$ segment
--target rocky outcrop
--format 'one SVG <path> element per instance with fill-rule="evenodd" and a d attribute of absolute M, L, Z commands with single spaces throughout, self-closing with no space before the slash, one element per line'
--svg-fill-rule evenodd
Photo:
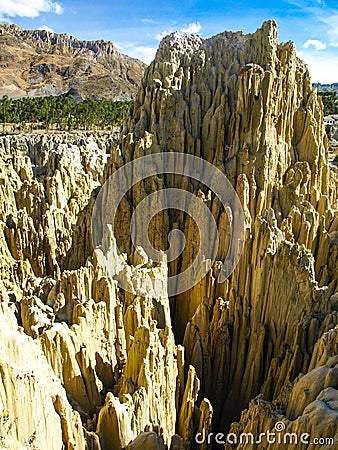
<path fill-rule="evenodd" d="M 227 437 L 226 449 L 232 449 L 235 438 L 239 444 L 235 447 L 243 450 L 255 435 L 255 440 L 262 433 L 262 443 L 265 448 L 271 449 L 275 448 L 276 444 L 285 445 L 293 449 L 322 448 L 330 448 L 337 440 L 337 434 L 338 420 L 336 407 L 337 403 L 337 326 L 326 333 L 317 341 L 310 363 L 309 371 L 306 375 L 302 374 L 283 390 L 281 395 L 271 403 L 266 401 L 261 397 L 257 397 L 250 403 L 249 408 L 242 413 L 240 423 L 233 423 Z M 251 448 L 261 448 L 257 444 Z M 270 436 L 266 435 L 269 430 Z"/>
<path fill-rule="evenodd" d="M 51 432 L 42 427 L 37 433 L 38 422 L 50 415 L 56 418 L 55 433 L 50 439 L 50 448 L 105 449 L 126 447 L 132 441 L 131 448 L 141 445 L 143 432 L 150 434 L 143 437 L 161 448 L 174 442 L 181 448 L 180 437 L 176 436 L 176 412 L 181 404 L 181 394 L 185 388 L 183 348 L 175 344 L 170 315 L 169 298 L 165 295 L 160 299 L 128 295 L 118 289 L 117 283 L 107 274 L 101 249 L 92 250 L 90 224 L 94 195 L 117 156 L 117 139 L 111 133 L 91 134 L 63 133 L 48 136 L 36 134 L 3 137 L 0 143 L 2 152 L 1 183 L 2 198 L 7 198 L 1 206 L 2 240 L 1 269 L 4 318 L 2 330 L 5 336 L 22 336 L 26 345 L 17 350 L 2 340 L 1 405 L 4 417 L 1 441 L 6 448 L 19 448 L 27 442 L 42 447 Z M 20 350 L 26 356 L 22 383 L 18 387 L 9 366 L 21 366 L 18 354 Z M 147 277 L 140 254 L 140 265 L 134 268 L 131 279 L 137 278 L 144 285 L 143 292 L 147 293 Z M 24 409 L 31 418 L 27 424 L 13 398 L 13 388 L 25 398 Z M 25 390 L 41 390 L 41 385 L 50 383 L 50 376 L 58 386 L 32 398 L 26 395 Z M 111 229 L 107 228 L 105 238 L 110 250 L 110 260 L 116 264 L 120 257 L 112 243 Z M 157 281 L 166 280 L 167 267 L 163 264 L 151 270 Z M 30 370 L 39 372 L 39 378 L 28 376 Z"/>
<path fill-rule="evenodd" d="M 1 59 L 0 96 L 7 95 L 11 98 L 56 95 L 69 93 L 77 98 L 109 98 L 115 100 L 129 100 L 135 96 L 146 65 L 138 60 L 119 53 L 115 45 L 111 42 L 101 40 L 97 41 L 80 41 L 69 35 L 40 30 L 25 30 L 14 24 L 0 24 L 0 35 Z"/>
<path fill-rule="evenodd" d="M 0 407 L 1 411 L 0 432 L 1 447 L 6 449 L 39 448 L 44 448 L 47 442 L 50 449 L 60 449 L 65 445 L 68 449 L 85 448 L 85 436 L 86 432 L 82 430 L 80 415 L 71 408 L 67 399 L 66 392 L 57 376 L 53 372 L 40 350 L 18 325 L 13 310 L 9 304 L 9 300 L 2 292 L 1 303 L 1 324 L 0 337 L 1 341 L 0 366 Z"/>
<path fill-rule="evenodd" d="M 88 206 L 94 189 L 99 187 L 104 176 L 102 172 L 108 158 L 108 154 L 114 142 L 114 136 L 104 134 L 96 136 L 74 135 L 69 134 L 5 136 L 0 139 L 1 164 L 1 198 L 5 199 L 0 208 L 0 217 L 3 224 L 1 260 L 0 264 L 3 282 L 10 289 L 22 291 L 24 280 L 31 276 L 37 277 L 60 274 L 64 267 L 70 268 L 84 262 L 91 246 L 90 241 L 90 217 L 86 222 L 84 210 Z M 75 241 L 81 232 L 81 246 Z"/>
<path fill-rule="evenodd" d="M 245 36 L 241 33 L 222 33 L 209 39 L 175 33 L 162 41 L 154 62 L 149 67 L 129 119 L 124 126 L 121 148 L 127 162 L 145 153 L 170 151 L 186 153 L 201 157 L 221 168 L 235 187 L 245 209 L 247 236 L 242 256 L 232 276 L 223 284 L 217 284 L 217 264 L 203 281 L 191 290 L 172 299 L 171 307 L 175 334 L 186 350 L 186 361 L 195 367 L 201 383 L 201 395 L 207 397 L 213 406 L 214 429 L 224 430 L 256 394 L 262 393 L 267 401 L 275 400 L 286 385 L 295 380 L 300 373 L 307 373 L 316 342 L 336 323 L 337 317 L 333 299 L 337 290 L 337 187 L 334 173 L 328 168 L 327 141 L 322 122 L 322 105 L 311 85 L 307 67 L 297 58 L 293 43 L 278 44 L 276 23 L 267 21 L 255 34 Z M 161 217 L 162 226 L 149 231 L 155 245 L 165 245 L 169 230 L 180 224 L 188 239 L 194 239 L 184 213 Z M 181 178 L 164 175 L 158 177 L 157 186 L 183 186 L 196 194 L 201 187 L 195 181 L 181 185 Z M 218 200 L 203 189 L 220 230 L 224 227 Z M 172 274 L 192 263 L 188 251 L 168 267 Z M 217 259 L 224 260 L 227 248 L 220 245 Z M 134 191 L 133 199 L 147 194 Z M 221 233 L 220 242 L 227 241 Z M 124 234 L 120 241 L 127 241 Z"/>
<path fill-rule="evenodd" d="M 0 225 L 3 327 L 1 331 L 0 378 L 1 443 L 8 448 L 19 448 L 35 438 L 40 446 L 50 438 L 46 422 L 36 431 L 40 416 L 51 416 L 54 425 L 50 448 L 134 449 L 141 448 L 157 449 L 210 448 L 211 441 L 196 442 L 196 437 L 218 432 L 259 435 L 275 428 L 278 432 L 307 433 L 312 437 L 334 438 L 337 431 L 337 219 L 337 181 L 328 164 L 327 141 L 322 122 L 322 106 L 311 86 L 307 68 L 296 56 L 293 43 L 278 44 L 277 25 L 270 20 L 252 35 L 225 32 L 209 39 L 175 33 L 164 39 L 144 78 L 136 100 L 119 138 L 108 133 L 5 136 L 0 139 L 1 164 L 0 181 Z M 115 220 L 105 221 L 106 214 L 112 212 L 111 194 L 97 195 L 104 182 L 120 168 L 142 156 L 167 152 L 193 155 L 209 162 L 230 180 L 242 204 L 245 236 L 242 255 L 230 277 L 217 281 L 231 242 L 231 219 L 216 196 L 197 178 L 161 172 L 135 184 L 118 206 Z M 200 266 L 209 269 L 194 287 L 169 299 L 166 280 L 190 267 L 202 238 L 211 246 L 214 240 L 208 235 L 199 236 L 193 220 L 184 211 L 164 209 L 152 219 L 147 235 L 155 249 L 166 251 L 169 231 L 176 229 L 185 233 L 186 249 L 167 265 L 163 251 L 157 263 L 141 248 L 133 248 L 129 224 L 135 209 L 146 197 L 169 188 L 185 189 L 210 209 L 218 228 L 219 243 L 215 263 L 201 257 Z M 15 401 L 13 391 L 20 367 L 22 376 Z M 244 448 L 243 442 L 223 442 L 233 447 Z M 26 399 L 19 410 L 18 397 Z M 23 421 L 22 409 L 30 420 Z"/>
<path fill-rule="evenodd" d="M 101 402 L 102 378 L 107 385 L 112 384 L 113 369 L 109 347 L 103 348 L 112 330 L 105 331 L 108 327 L 105 306 L 101 303 L 96 304 L 87 294 L 90 288 L 85 281 L 93 270 L 92 266 L 85 267 L 77 273 L 63 271 L 67 261 L 67 253 L 74 243 L 77 252 L 75 228 L 85 224 L 81 210 L 89 203 L 93 191 L 99 184 L 99 175 L 107 160 L 113 136 L 95 136 L 63 134 L 51 136 L 33 135 L 9 136 L 1 138 L 1 203 L 1 271 L 2 275 L 1 290 L 2 325 L 1 352 L 1 411 L 6 412 L 6 423 L 2 423 L 1 442 L 4 448 L 44 448 L 48 442 L 48 448 L 100 448 L 98 436 L 84 430 L 82 424 Z M 73 256 L 78 261 L 82 259 L 86 246 L 81 246 L 81 252 Z M 81 300 L 88 303 L 88 312 L 81 308 Z M 70 328 L 73 323 L 79 332 Z M 82 234 L 81 242 L 85 242 L 85 234 Z M 86 338 L 91 350 L 86 349 Z M 77 413 L 70 405 L 76 405 Z M 107 339 L 102 340 L 106 331 Z M 83 318 L 88 315 L 86 324 Z"/>

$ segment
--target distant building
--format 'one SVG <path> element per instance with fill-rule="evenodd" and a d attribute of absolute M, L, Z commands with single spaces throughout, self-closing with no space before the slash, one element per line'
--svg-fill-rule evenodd
<path fill-rule="evenodd" d="M 335 125 L 337 123 L 338 125 L 338 115 L 328 115 L 330 116 L 325 116 L 323 120 L 325 125 Z"/>

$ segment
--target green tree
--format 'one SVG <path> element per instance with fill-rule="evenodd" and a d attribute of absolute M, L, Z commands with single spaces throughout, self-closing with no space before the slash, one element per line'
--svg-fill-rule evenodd
<path fill-rule="evenodd" d="M 338 114 L 338 98 L 336 94 L 336 92 L 318 92 L 321 97 L 323 102 L 324 108 L 324 113 L 325 115 L 334 114 Z"/>
<path fill-rule="evenodd" d="M 115 125 L 121 125 L 132 102 L 116 102 L 106 99 L 87 99 L 81 102 L 75 102 L 71 96 L 67 97 L 55 97 L 51 96 L 34 98 L 10 99 L 5 95 L 0 101 L 0 122 L 16 123 L 22 126 L 27 123 L 31 123 L 31 126 L 37 128 L 41 123 L 47 130 L 52 127 L 60 129 L 82 129 L 86 130 L 96 128 L 103 129 L 110 128 Z"/>

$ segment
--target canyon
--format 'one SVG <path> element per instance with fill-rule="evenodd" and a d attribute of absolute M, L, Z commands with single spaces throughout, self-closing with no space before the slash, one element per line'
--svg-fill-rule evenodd
<path fill-rule="evenodd" d="M 0 274 L 0 443 L 3 449 L 77 449 L 100 450 L 244 448 L 275 449 L 276 443 L 197 443 L 196 436 L 222 433 L 259 435 L 268 431 L 309 435 L 312 443 L 292 442 L 287 449 L 332 448 L 313 441 L 317 438 L 338 440 L 338 288 L 338 246 L 337 169 L 328 162 L 328 142 L 323 123 L 323 105 L 312 86 L 307 66 L 297 57 L 293 42 L 279 43 L 277 23 L 267 20 L 253 35 L 226 31 L 208 39 L 175 32 L 163 39 L 152 64 L 146 69 L 133 104 L 120 132 L 25 133 L 0 136 Z M 133 184 L 121 202 L 113 223 L 106 222 L 110 206 L 107 196 L 93 216 L 103 185 L 120 169 L 141 157 L 178 152 L 204 160 L 220 170 L 229 180 L 242 204 L 244 239 L 238 264 L 225 280 L 217 279 L 231 244 L 231 218 L 216 195 L 196 177 L 161 172 Z M 184 190 L 196 196 L 211 211 L 218 228 L 219 243 L 214 263 L 204 258 L 199 264 L 209 270 L 191 289 L 168 297 L 166 281 L 191 266 L 202 240 L 213 246 L 212 235 L 198 235 L 193 215 L 181 210 L 163 210 L 151 220 L 147 235 L 155 250 L 166 250 L 171 229 L 184 232 L 186 249 L 171 262 L 152 260 L 143 250 L 132 245 L 130 225 L 135 208 L 148 196 L 170 188 Z M 138 286 L 127 290 L 120 287 L 123 279 Z M 161 286 L 160 295 L 154 295 L 154 285 Z"/>

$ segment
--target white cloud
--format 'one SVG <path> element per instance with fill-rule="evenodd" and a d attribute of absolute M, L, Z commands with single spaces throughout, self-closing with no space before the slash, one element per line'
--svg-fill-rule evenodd
<path fill-rule="evenodd" d="M 169 30 L 165 30 L 160 33 L 161 34 L 156 34 L 155 37 L 156 40 L 160 41 L 166 36 L 173 32 L 173 30 L 171 27 Z"/>
<path fill-rule="evenodd" d="M 338 42 L 331 42 L 329 45 L 333 47 L 338 47 Z"/>
<path fill-rule="evenodd" d="M 134 42 L 124 42 L 114 41 L 114 45 L 116 46 L 118 50 L 122 52 L 128 50 L 128 49 L 136 46 L 137 44 Z"/>
<path fill-rule="evenodd" d="M 193 34 L 191 33 L 198 33 L 201 29 L 202 28 L 200 22 L 192 22 L 194 23 L 190 23 L 186 28 L 182 28 L 181 31 L 181 32 Z"/>
<path fill-rule="evenodd" d="M 45 12 L 50 12 L 58 14 L 63 14 L 63 8 L 60 3 L 49 0 L 0 0 L 0 14 L 9 17 L 14 17 L 16 16 L 33 18 L 38 17 L 40 13 Z"/>
<path fill-rule="evenodd" d="M 10 22 L 9 18 L 5 17 L 0 13 L 0 23 L 4 24 L 5 23 L 10 23 Z"/>
<path fill-rule="evenodd" d="M 63 13 L 63 9 L 62 5 L 57 2 L 51 2 L 53 6 L 53 10 L 56 14 L 61 15 Z"/>
<path fill-rule="evenodd" d="M 46 25 L 42 25 L 44 26 L 39 27 L 39 30 L 51 32 L 54 32 L 54 30 Z"/>
<path fill-rule="evenodd" d="M 312 82 L 328 83 L 332 83 L 337 82 L 338 78 L 338 57 L 330 57 L 321 53 L 310 53 L 301 51 L 297 51 L 297 56 L 307 63 L 309 70 Z"/>
<path fill-rule="evenodd" d="M 192 34 L 193 33 L 198 33 L 201 29 L 202 28 L 200 22 L 195 22 L 188 24 L 188 26 L 180 30 L 181 32 L 186 33 Z M 160 33 L 155 35 L 155 39 L 159 41 L 160 41 L 166 36 L 172 33 L 173 33 L 174 30 L 171 25 L 171 27 L 165 30 Z M 172 21 L 171 24 L 173 25 L 177 24 L 177 22 Z"/>
<path fill-rule="evenodd" d="M 144 46 L 140 45 L 135 42 L 114 42 L 114 43 L 120 52 L 127 54 L 127 55 L 141 60 L 147 64 L 151 63 L 155 56 L 157 49 L 156 47 L 152 47 Z"/>
<path fill-rule="evenodd" d="M 157 50 L 157 48 L 144 46 L 135 46 L 128 51 L 128 55 L 141 60 L 147 64 L 150 64 L 154 58 Z"/>
<path fill-rule="evenodd" d="M 308 15 L 310 20 L 309 25 L 314 29 L 319 31 L 322 35 L 325 34 L 328 40 L 336 42 L 338 38 L 338 9 L 329 6 L 325 0 L 315 0 L 311 1 L 307 0 L 285 0 L 289 3 L 296 6 L 301 9 L 304 13 L 304 15 Z M 324 30 L 321 24 L 325 24 Z"/>
<path fill-rule="evenodd" d="M 145 23 L 153 24 L 157 24 L 158 22 L 156 20 L 148 18 L 143 18 L 145 19 L 141 19 L 140 22 Z"/>
<path fill-rule="evenodd" d="M 309 39 L 303 44 L 303 48 L 308 48 L 311 46 L 312 46 L 317 50 L 324 50 L 326 47 L 326 43 L 323 42 L 319 40 L 313 39 Z"/>
<path fill-rule="evenodd" d="M 327 25 L 328 27 L 327 34 L 332 38 L 337 38 L 338 36 L 338 10 L 332 10 L 329 13 L 321 17 L 319 17 L 319 20 Z"/>

